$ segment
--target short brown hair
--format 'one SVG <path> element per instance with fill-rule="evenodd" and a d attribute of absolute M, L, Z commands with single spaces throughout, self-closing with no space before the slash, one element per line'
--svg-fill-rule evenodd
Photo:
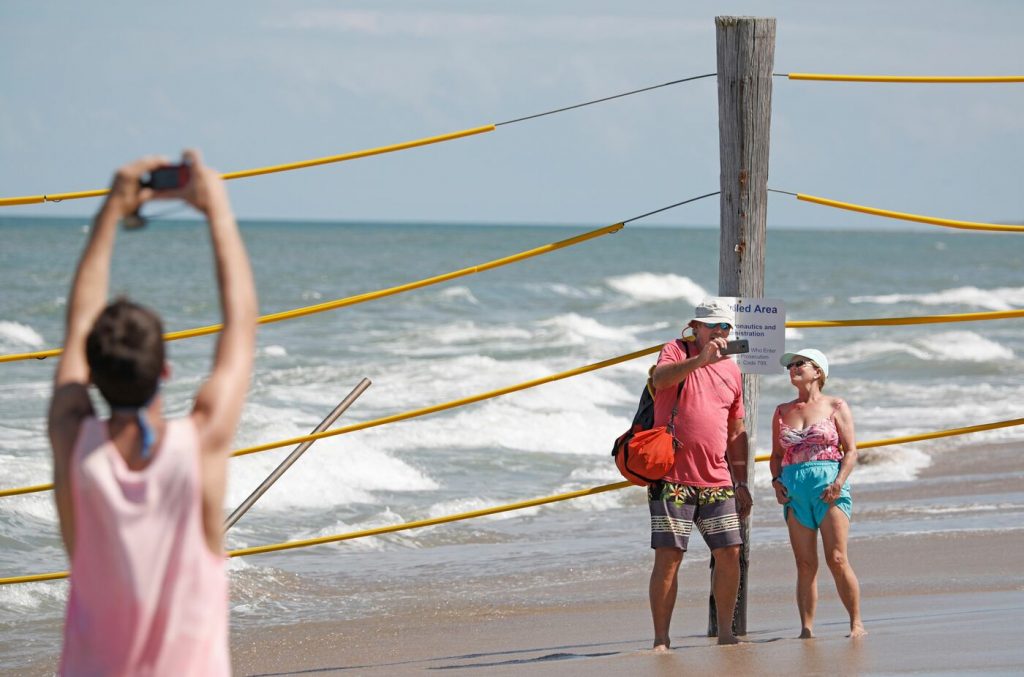
<path fill-rule="evenodd" d="M 138 407 L 146 405 L 156 392 L 165 359 L 162 323 L 158 315 L 150 309 L 122 297 L 109 304 L 99 315 L 86 340 L 86 358 L 91 371 L 91 379 L 110 406 L 124 407 Z"/>

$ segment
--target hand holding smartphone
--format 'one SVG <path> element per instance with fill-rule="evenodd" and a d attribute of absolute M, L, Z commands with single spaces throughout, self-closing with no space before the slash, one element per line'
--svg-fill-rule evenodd
<path fill-rule="evenodd" d="M 719 354 L 723 356 L 735 354 L 749 353 L 749 344 L 747 339 L 738 339 L 734 340 L 728 341 L 726 347 L 719 350 Z"/>

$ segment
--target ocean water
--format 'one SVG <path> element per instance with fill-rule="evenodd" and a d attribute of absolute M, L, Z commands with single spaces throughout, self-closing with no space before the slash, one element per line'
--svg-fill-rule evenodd
<path fill-rule="evenodd" d="M 358 422 L 484 392 L 662 343 L 677 336 L 696 303 L 717 289 L 718 231 L 629 226 L 619 233 L 513 265 L 373 302 L 260 327 L 253 385 L 236 441 L 239 448 L 308 433 L 364 375 L 374 382 L 338 424 Z M 651 357 L 443 413 L 319 441 L 227 535 L 229 549 L 321 536 L 459 512 L 618 481 L 609 453 L 611 442 L 629 424 Z M 311 619 L 383 615 L 407 602 L 417 586 L 465 580 L 457 595 L 494 595 L 493 586 L 471 584 L 483 575 L 545 579 L 579 576 L 646 557 L 648 519 L 641 490 L 627 490 L 465 522 L 231 561 L 233 626 L 236 630 Z M 786 299 L 790 320 L 864 318 L 1024 308 L 1024 250 L 1016 236 L 946 231 L 832 232 L 771 230 L 768 239 L 766 296 Z M 868 440 L 1021 417 L 1024 394 L 1024 337 L 1019 320 L 914 326 L 788 330 L 787 345 L 820 347 L 833 361 L 828 391 L 845 396 L 855 412 L 858 440 Z M 602 225 L 569 227 L 243 222 L 243 234 L 254 265 L 262 314 L 291 309 L 424 278 L 554 242 Z M 0 224 L 0 354 L 58 347 L 72 270 L 86 238 L 86 219 L 2 218 Z M 143 232 L 119 234 L 111 287 L 158 309 L 169 331 L 216 323 L 219 312 L 205 227 L 195 222 L 156 222 Z M 0 484 L 5 488 L 50 481 L 50 464 L 44 424 L 53 360 L 0 364 Z M 58 651 L 65 581 L 0 587 L 0 669 Z M 0 577 L 65 570 L 51 495 L 0 498 Z M 854 532 L 1017 527 L 1024 510 L 1019 493 L 981 501 L 923 501 L 900 512 L 918 518 L 885 521 L 885 505 L 868 506 Z M 958 442 L 940 440 L 864 451 L 854 487 L 913 481 L 933 460 L 933 454 Z M 185 414 L 209 364 L 214 339 L 206 337 L 168 344 L 173 376 L 164 389 L 169 415 Z M 287 448 L 231 460 L 227 511 L 242 501 L 288 452 Z M 793 392 L 782 370 L 762 379 L 755 444 L 768 452 L 771 410 Z M 756 540 L 785 540 L 781 521 L 770 511 L 756 518 Z M 973 435 L 971 442 L 1020 443 L 1024 428 L 1010 428 Z M 767 492 L 767 468 L 757 471 L 758 492 Z M 500 599 L 516 600 L 512 586 Z"/>

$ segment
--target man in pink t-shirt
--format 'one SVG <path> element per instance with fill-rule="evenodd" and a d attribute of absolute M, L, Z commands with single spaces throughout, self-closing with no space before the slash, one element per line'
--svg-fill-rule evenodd
<path fill-rule="evenodd" d="M 706 299 L 698 306 L 688 326 L 694 335 L 665 344 L 651 378 L 655 393 L 654 427 L 666 425 L 679 398 L 674 425 L 676 443 L 675 464 L 665 478 L 647 488 L 652 526 L 651 547 L 656 551 L 649 592 L 655 634 L 654 650 L 670 650 L 669 628 L 677 591 L 677 573 L 695 523 L 715 558 L 714 593 L 718 617 L 719 645 L 738 642 L 732 632 L 732 618 L 738 591 L 740 570 L 739 561 L 741 544 L 740 518 L 748 515 L 753 504 L 747 485 L 747 435 L 745 430 L 741 375 L 737 366 L 729 357 L 720 354 L 735 323 L 734 311 L 721 299 Z"/>

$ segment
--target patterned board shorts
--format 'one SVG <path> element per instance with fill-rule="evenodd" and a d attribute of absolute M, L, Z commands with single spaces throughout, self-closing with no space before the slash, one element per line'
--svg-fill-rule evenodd
<path fill-rule="evenodd" d="M 695 522 L 706 543 L 711 550 L 723 547 L 742 544 L 740 521 L 736 507 L 734 490 L 729 487 L 697 487 L 660 481 L 648 486 L 648 497 L 651 516 L 651 548 L 672 547 L 686 552 L 691 531 Z"/>

